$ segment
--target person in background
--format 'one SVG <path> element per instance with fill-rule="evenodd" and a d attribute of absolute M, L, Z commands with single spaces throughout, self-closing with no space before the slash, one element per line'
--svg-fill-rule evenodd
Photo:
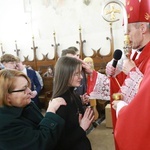
<path fill-rule="evenodd" d="M 67 56 L 74 57 L 78 58 L 78 57 L 75 50 L 73 49 L 65 49 L 63 50 L 62 51 L 61 56 Z"/>
<path fill-rule="evenodd" d="M 16 68 L 16 62 L 17 60 L 15 56 L 11 54 L 5 54 L 1 56 L 1 63 L 3 66 L 3 68 L 14 69 Z"/>
<path fill-rule="evenodd" d="M 74 50 L 76 53 L 77 58 L 80 58 L 79 50 L 74 46 L 71 46 L 66 49 L 70 50 Z"/>
<path fill-rule="evenodd" d="M 94 62 L 92 58 L 90 57 L 86 57 L 82 60 L 85 62 L 90 65 L 91 69 L 95 70 L 94 67 Z"/>
<path fill-rule="evenodd" d="M 81 102 L 80 96 L 75 93 L 74 88 L 80 86 L 80 83 L 82 79 L 82 63 L 77 59 L 72 57 L 62 56 L 64 57 L 60 57 L 56 63 L 55 67 L 54 82 L 53 93 L 52 98 L 62 97 L 66 102 L 68 104 L 65 106 L 60 106 L 60 108 L 55 112 L 59 115 L 65 120 L 65 126 L 62 134 L 60 139 L 57 144 L 56 150 L 91 150 L 91 145 L 86 135 L 86 131 L 90 126 L 93 121 L 94 118 L 93 111 L 90 107 L 86 108 L 85 113 Z"/>
<path fill-rule="evenodd" d="M 37 77 L 41 86 L 41 90 L 43 87 L 43 80 L 39 72 L 35 70 Z M 26 69 L 32 69 L 33 71 L 33 68 L 29 65 L 25 66 L 28 68 Z M 35 86 L 35 88 L 36 88 L 36 87 Z"/>
<path fill-rule="evenodd" d="M 50 66 L 46 69 L 48 70 L 43 74 L 43 77 L 53 77 L 53 71 L 51 67 Z"/>
<path fill-rule="evenodd" d="M 1 90 L 0 99 L 0 150 L 21 150 L 25 149 L 32 150 L 45 150 L 54 149 L 63 129 L 65 121 L 61 117 L 56 114 L 57 109 L 62 105 L 67 105 L 63 98 L 57 98 L 50 101 L 44 118 L 37 107 L 31 100 L 31 95 L 32 91 L 30 89 L 30 79 L 23 73 L 16 70 L 4 69 L 0 71 L 0 92 Z"/>
<path fill-rule="evenodd" d="M 38 79 L 35 71 L 30 69 L 27 69 L 25 65 L 24 65 L 20 59 L 20 58 L 17 57 L 17 60 L 16 69 L 24 73 L 30 78 L 31 82 L 31 92 L 32 90 L 31 95 L 31 97 L 32 99 L 39 108 L 40 110 L 42 106 L 40 106 L 40 102 L 38 97 L 38 93 L 39 94 L 41 90 L 41 86 Z"/>
<path fill-rule="evenodd" d="M 94 119 L 95 122 L 98 118 L 99 116 L 99 114 L 96 107 L 97 106 L 97 102 L 96 99 L 92 99 L 89 97 L 90 103 L 90 105 L 93 109 L 95 118 Z M 92 58 L 90 57 L 86 57 L 82 60 L 89 65 L 90 65 L 91 69 L 95 70 L 94 67 L 94 62 Z M 87 89 L 87 94 L 89 94 L 89 93 Z M 88 87 L 86 88 L 88 89 Z"/>
<path fill-rule="evenodd" d="M 81 81 L 81 85 L 75 89 L 76 92 L 79 96 L 80 94 L 80 96 L 82 100 L 84 106 L 85 104 L 85 107 L 90 105 L 89 102 L 89 97 L 87 93 L 87 85 L 86 74 L 84 70 L 85 69 L 82 69 L 82 73 L 83 79 Z M 78 60 L 80 58 L 79 51 L 76 47 L 72 46 L 71 46 L 66 49 L 71 50 L 73 50 L 77 53 L 75 55 Z"/>

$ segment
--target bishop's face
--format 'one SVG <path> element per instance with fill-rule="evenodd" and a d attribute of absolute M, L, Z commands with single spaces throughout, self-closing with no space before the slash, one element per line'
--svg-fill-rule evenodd
<path fill-rule="evenodd" d="M 130 23 L 128 26 L 128 31 L 131 44 L 133 50 L 134 49 L 139 49 L 143 47 L 144 46 L 143 43 L 143 24 L 141 23 Z"/>

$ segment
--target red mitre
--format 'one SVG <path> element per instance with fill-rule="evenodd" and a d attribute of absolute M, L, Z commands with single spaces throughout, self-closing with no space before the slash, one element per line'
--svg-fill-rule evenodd
<path fill-rule="evenodd" d="M 141 0 L 140 5 L 140 9 L 139 18 L 139 22 L 150 22 L 150 0 Z"/>
<path fill-rule="evenodd" d="M 126 0 L 126 9 L 128 17 L 128 23 L 143 22 L 150 22 L 150 0 Z"/>
<path fill-rule="evenodd" d="M 139 16 L 140 10 L 139 12 L 140 8 L 140 5 L 139 0 L 126 0 L 126 7 L 125 5 L 126 9 L 128 18 L 128 23 L 132 23 L 139 22 Z M 147 0 L 143 0 L 145 1 Z"/>

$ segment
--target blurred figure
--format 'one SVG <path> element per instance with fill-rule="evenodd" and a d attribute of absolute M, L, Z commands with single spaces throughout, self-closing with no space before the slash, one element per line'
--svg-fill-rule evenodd
<path fill-rule="evenodd" d="M 62 50 L 61 56 L 65 56 L 76 57 L 78 58 L 77 54 L 76 56 L 76 51 L 72 49 L 71 50 L 69 49 L 66 49 Z"/>
<path fill-rule="evenodd" d="M 43 87 L 43 80 L 39 72 L 35 70 L 37 77 L 41 86 L 41 90 Z M 26 69 L 29 69 L 33 70 L 33 68 L 29 65 L 25 66 L 28 68 Z M 35 86 L 35 88 L 36 88 L 36 87 Z"/>
<path fill-rule="evenodd" d="M 15 56 L 11 54 L 3 54 L 5 55 L 1 56 L 1 63 L 3 66 L 3 68 L 14 69 L 16 68 L 16 62 L 17 60 Z"/>
<path fill-rule="evenodd" d="M 93 114 L 93 110 L 89 107 L 84 111 L 81 101 L 80 96 L 78 95 L 74 92 L 74 88 L 80 86 L 80 83 L 82 79 L 82 73 L 81 75 L 82 70 L 82 66 L 81 62 L 77 59 L 72 57 L 62 56 L 64 57 L 59 58 L 55 66 L 54 82 L 53 93 L 52 98 L 60 97 L 64 98 L 67 104 L 66 107 L 62 106 L 58 109 L 56 113 L 62 117 L 65 121 L 65 127 L 58 143 L 57 144 L 56 150 L 91 150 L 91 145 L 86 135 L 86 131 L 90 126 L 93 121 L 94 117 Z"/>
<path fill-rule="evenodd" d="M 82 60 L 85 62 L 89 65 L 90 65 L 91 69 L 95 70 L 94 67 L 94 62 L 92 58 L 90 57 L 86 57 Z"/>
<path fill-rule="evenodd" d="M 46 69 L 48 70 L 43 74 L 43 77 L 53 77 L 53 71 L 51 67 L 50 66 Z"/>
<path fill-rule="evenodd" d="M 30 79 L 23 73 L 16 70 L 12 70 L 4 69 L 0 71 L 0 92 L 1 90 L 0 99 L 0 150 L 22 150 L 26 149 L 31 150 L 43 150 L 54 149 L 60 136 L 64 126 L 64 120 L 55 113 L 60 106 L 61 105 L 66 105 L 65 101 L 61 98 L 54 99 L 48 103 L 49 105 L 44 118 L 37 107 L 31 100 L 32 91 L 30 89 Z"/>

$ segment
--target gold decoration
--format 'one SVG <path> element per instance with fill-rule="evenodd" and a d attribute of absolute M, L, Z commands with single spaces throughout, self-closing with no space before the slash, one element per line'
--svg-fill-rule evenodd
<path fill-rule="evenodd" d="M 110 14 L 110 18 L 111 20 L 115 20 L 116 18 L 115 14 L 118 13 L 120 13 L 120 9 L 116 9 L 114 5 L 113 4 L 111 5 L 110 6 L 111 9 L 106 11 L 106 15 Z"/>
<path fill-rule="evenodd" d="M 130 11 L 134 10 L 133 9 L 132 5 L 131 7 L 130 5 Z"/>
<path fill-rule="evenodd" d="M 130 39 L 128 34 L 125 34 L 124 37 L 124 52 L 127 58 L 130 58 L 131 53 L 132 49 L 130 42 Z"/>
<path fill-rule="evenodd" d="M 150 20 L 150 14 L 146 13 L 145 15 L 145 19 L 148 20 Z"/>
<path fill-rule="evenodd" d="M 112 96 L 113 100 L 122 100 L 123 99 L 123 95 L 120 93 L 114 93 Z"/>

